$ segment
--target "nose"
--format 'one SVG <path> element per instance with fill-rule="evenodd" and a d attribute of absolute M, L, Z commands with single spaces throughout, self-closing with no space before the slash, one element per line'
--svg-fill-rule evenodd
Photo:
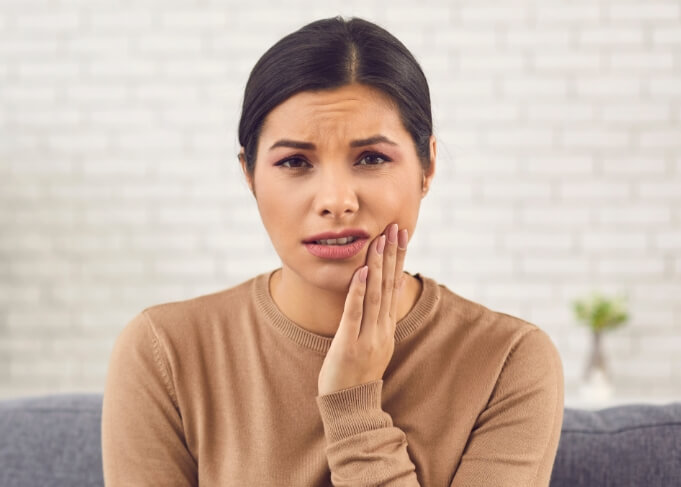
<path fill-rule="evenodd" d="M 328 164 L 321 172 L 318 185 L 315 196 L 315 209 L 318 214 L 325 217 L 342 218 L 343 216 L 355 213 L 358 209 L 359 205 L 356 190 L 352 176 L 348 174 L 348 170 L 341 165 Z"/>

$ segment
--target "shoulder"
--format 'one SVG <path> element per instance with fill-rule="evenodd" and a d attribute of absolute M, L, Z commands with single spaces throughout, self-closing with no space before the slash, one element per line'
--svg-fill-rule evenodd
<path fill-rule="evenodd" d="M 211 331 L 230 323 L 242 321 L 244 314 L 249 312 L 253 301 L 255 280 L 266 278 L 267 274 L 261 274 L 252 278 L 228 288 L 181 300 L 163 302 L 148 306 L 140 311 L 128 324 L 122 333 L 150 336 L 166 345 L 170 342 L 180 342 L 198 334 L 205 334 L 212 335 Z"/>
<path fill-rule="evenodd" d="M 559 353 L 549 334 L 542 329 L 540 325 L 528 321 L 520 317 L 492 309 L 484 304 L 468 299 L 453 291 L 445 285 L 424 277 L 436 285 L 438 298 L 431 319 L 438 331 L 446 336 L 450 349 L 475 362 L 474 357 L 487 357 L 487 365 L 496 364 L 496 374 L 500 374 L 502 369 L 512 356 L 516 360 L 550 361 L 554 364 L 560 361 Z"/>
<path fill-rule="evenodd" d="M 524 335 L 531 331 L 542 331 L 539 326 L 519 317 L 493 309 L 481 303 L 465 297 L 453 291 L 444 284 L 436 282 L 429 278 L 424 278 L 434 283 L 437 287 L 438 300 L 434 319 L 446 321 L 449 325 L 459 329 L 459 332 L 472 339 L 483 339 L 489 344 L 496 344 L 508 346 L 513 346 Z"/>
<path fill-rule="evenodd" d="M 252 291 L 252 283 L 257 277 L 248 280 L 229 288 L 181 300 L 164 302 L 149 306 L 143 310 L 154 322 L 161 321 L 171 323 L 181 320 L 207 318 L 216 314 L 232 310 L 235 303 L 242 303 L 250 298 Z"/>

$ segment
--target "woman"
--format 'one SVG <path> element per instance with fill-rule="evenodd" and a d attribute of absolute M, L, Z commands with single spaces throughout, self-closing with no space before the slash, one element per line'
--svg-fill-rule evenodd
<path fill-rule="evenodd" d="M 255 65 L 246 87 L 239 130 L 239 159 L 265 227 L 282 262 L 281 268 L 257 276 L 233 288 L 179 302 L 159 304 L 141 311 L 121 332 L 112 352 L 104 397 L 102 425 L 103 467 L 107 485 L 359 486 L 364 485 L 479 486 L 547 486 L 558 445 L 563 413 L 563 372 L 559 354 L 547 334 L 533 324 L 465 299 L 427 277 L 402 271 L 405 253 L 416 224 L 420 203 L 433 181 L 436 157 L 427 80 L 415 59 L 395 37 L 376 25 L 357 18 L 346 21 L 339 17 L 314 22 L 276 42 Z"/>

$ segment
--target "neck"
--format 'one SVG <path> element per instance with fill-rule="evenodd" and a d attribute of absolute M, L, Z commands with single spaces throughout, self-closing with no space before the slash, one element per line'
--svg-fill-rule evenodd
<path fill-rule="evenodd" d="M 297 275 L 284 267 L 275 271 L 271 277 L 269 284 L 270 293 L 275 304 L 286 317 L 308 331 L 327 337 L 332 338 L 338 329 L 345 305 L 347 291 L 340 293 L 318 287 L 302 279 Z M 397 321 L 401 320 L 410 310 L 419 297 L 422 285 L 420 280 L 406 273 L 406 280 L 398 304 Z"/>

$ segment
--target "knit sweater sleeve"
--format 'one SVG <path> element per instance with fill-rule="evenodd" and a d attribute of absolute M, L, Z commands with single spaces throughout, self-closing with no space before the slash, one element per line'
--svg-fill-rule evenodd
<path fill-rule="evenodd" d="M 140 486 L 187 486 L 198 485 L 196 462 L 188 449 L 183 432 L 183 427 L 170 371 L 163 347 L 147 314 L 143 311 L 133 318 L 122 331 L 115 342 L 110 358 L 103 400 L 101 429 L 103 472 L 106 487 L 135 485 Z"/>
<path fill-rule="evenodd" d="M 562 427 L 564 400 L 563 392 L 564 382 L 562 365 L 558 351 L 548 335 L 542 329 L 534 328 L 522 335 L 507 357 L 486 408 L 478 417 L 450 487 L 509 486 L 548 487 Z"/>
<path fill-rule="evenodd" d="M 400 429 L 394 426 L 390 415 L 381 408 L 381 397 L 383 380 L 378 380 L 316 397 L 326 437 L 326 453 L 331 473 L 332 484 L 337 487 L 352 486 L 419 486 L 414 466 L 407 452 L 407 441 L 405 433 Z"/>

